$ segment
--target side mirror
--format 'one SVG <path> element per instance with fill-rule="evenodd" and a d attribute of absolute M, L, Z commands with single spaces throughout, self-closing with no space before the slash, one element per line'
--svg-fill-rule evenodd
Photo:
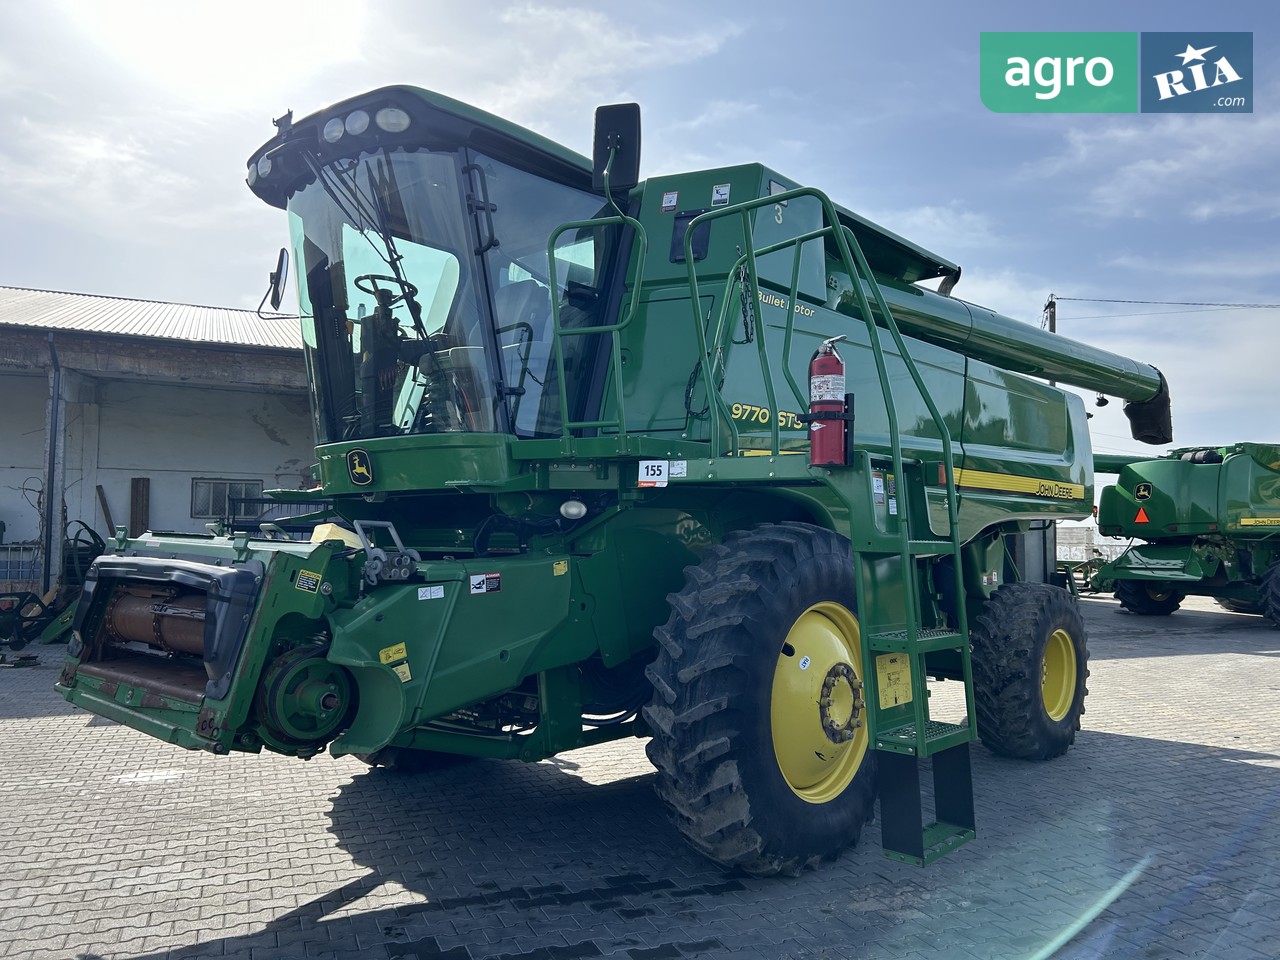
<path fill-rule="evenodd" d="M 269 276 L 269 300 L 273 310 L 278 310 L 283 299 L 284 289 L 288 274 L 288 266 L 289 260 L 288 253 L 285 248 L 280 248 L 276 268 Z"/>
<path fill-rule="evenodd" d="M 596 110 L 593 144 L 593 163 L 592 182 L 594 191 L 605 192 L 605 169 L 609 170 L 608 189 L 612 192 L 630 190 L 639 183 L 639 172 L 641 141 L 640 106 L 634 103 L 599 106 Z"/>

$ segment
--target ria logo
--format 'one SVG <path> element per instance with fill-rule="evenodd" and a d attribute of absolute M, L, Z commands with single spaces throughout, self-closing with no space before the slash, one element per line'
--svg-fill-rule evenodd
<path fill-rule="evenodd" d="M 1174 96 L 1180 96 L 1228 83 L 1242 80 L 1225 55 L 1212 62 L 1215 72 L 1211 83 L 1206 77 L 1206 54 L 1215 49 L 1216 44 L 1196 50 L 1189 42 L 1185 51 L 1177 55 L 1182 59 L 1182 64 L 1193 83 L 1193 87 L 1188 87 L 1184 78 L 1184 70 L 1178 69 L 1156 74 L 1154 78 L 1159 90 L 1159 99 L 1164 100 Z"/>
<path fill-rule="evenodd" d="M 980 97 L 989 110 L 1001 113 L 1132 113 L 1253 112 L 1253 33 L 983 32 L 980 36 Z"/>
<path fill-rule="evenodd" d="M 1141 46 L 1142 76 L 1141 108 L 1143 112 L 1252 112 L 1253 35 L 1249 33 L 1143 33 Z"/>

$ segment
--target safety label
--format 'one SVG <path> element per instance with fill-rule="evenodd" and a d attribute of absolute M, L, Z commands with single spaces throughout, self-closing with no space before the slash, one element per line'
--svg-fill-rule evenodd
<path fill-rule="evenodd" d="M 413 678 L 410 669 L 409 664 L 405 662 L 396 665 L 392 668 L 397 675 L 401 679 L 402 683 L 407 683 Z"/>
<path fill-rule="evenodd" d="M 469 584 L 470 594 L 475 595 L 497 592 L 501 591 L 501 574 L 496 572 L 469 576 Z"/>
<path fill-rule="evenodd" d="M 846 377 L 842 374 L 828 374 L 826 375 L 816 375 L 810 378 L 810 402 L 843 402 L 845 398 L 846 386 Z"/>
<path fill-rule="evenodd" d="M 312 593 L 316 593 L 319 587 L 321 580 L 320 574 L 300 569 L 295 582 L 296 589 L 306 592 Z"/>
<path fill-rule="evenodd" d="M 443 599 L 444 595 L 444 585 L 428 585 L 430 586 L 419 587 L 417 594 L 419 601 Z"/>
<path fill-rule="evenodd" d="M 557 560 L 553 562 L 553 575 L 558 577 L 566 575 L 569 571 L 569 564 L 568 560 Z"/>
<path fill-rule="evenodd" d="M 725 205 L 729 203 L 731 184 L 715 184 L 712 189 L 712 206 Z"/>
<path fill-rule="evenodd" d="M 404 660 L 407 656 L 407 652 L 406 645 L 402 642 L 379 650 L 379 658 L 381 663 L 385 665 L 397 660 Z"/>
<path fill-rule="evenodd" d="M 877 684 L 881 709 L 887 709 L 893 706 L 911 702 L 912 698 L 911 667 L 909 658 L 903 654 L 887 654 L 876 657 Z"/>
<path fill-rule="evenodd" d="M 674 191 L 669 191 L 662 194 L 661 209 L 662 212 L 671 212 L 676 209 L 678 202 L 678 192 Z"/>

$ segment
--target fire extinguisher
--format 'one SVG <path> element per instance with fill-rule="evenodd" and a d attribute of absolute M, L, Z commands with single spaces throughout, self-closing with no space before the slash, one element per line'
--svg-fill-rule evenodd
<path fill-rule="evenodd" d="M 847 339 L 843 335 L 825 340 L 812 357 L 809 368 L 810 405 L 808 415 L 802 419 L 809 423 L 810 439 L 809 461 L 811 466 L 848 465 L 848 426 L 852 417 L 851 398 L 846 393 L 845 364 L 835 348 L 835 343 Z"/>

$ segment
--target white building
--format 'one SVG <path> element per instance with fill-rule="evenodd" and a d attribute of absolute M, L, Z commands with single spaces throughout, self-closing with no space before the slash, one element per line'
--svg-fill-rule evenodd
<path fill-rule="evenodd" d="M 53 575 L 59 570 L 66 523 L 82 519 L 106 539 L 118 525 L 135 534 L 145 529 L 203 532 L 205 522 L 228 516 L 230 498 L 259 496 L 266 489 L 308 487 L 314 447 L 297 319 L 263 319 L 249 311 L 0 287 L 0 542 L 0 591 L 15 588 L 15 581 L 46 588 L 45 556 L 51 556 Z"/>

